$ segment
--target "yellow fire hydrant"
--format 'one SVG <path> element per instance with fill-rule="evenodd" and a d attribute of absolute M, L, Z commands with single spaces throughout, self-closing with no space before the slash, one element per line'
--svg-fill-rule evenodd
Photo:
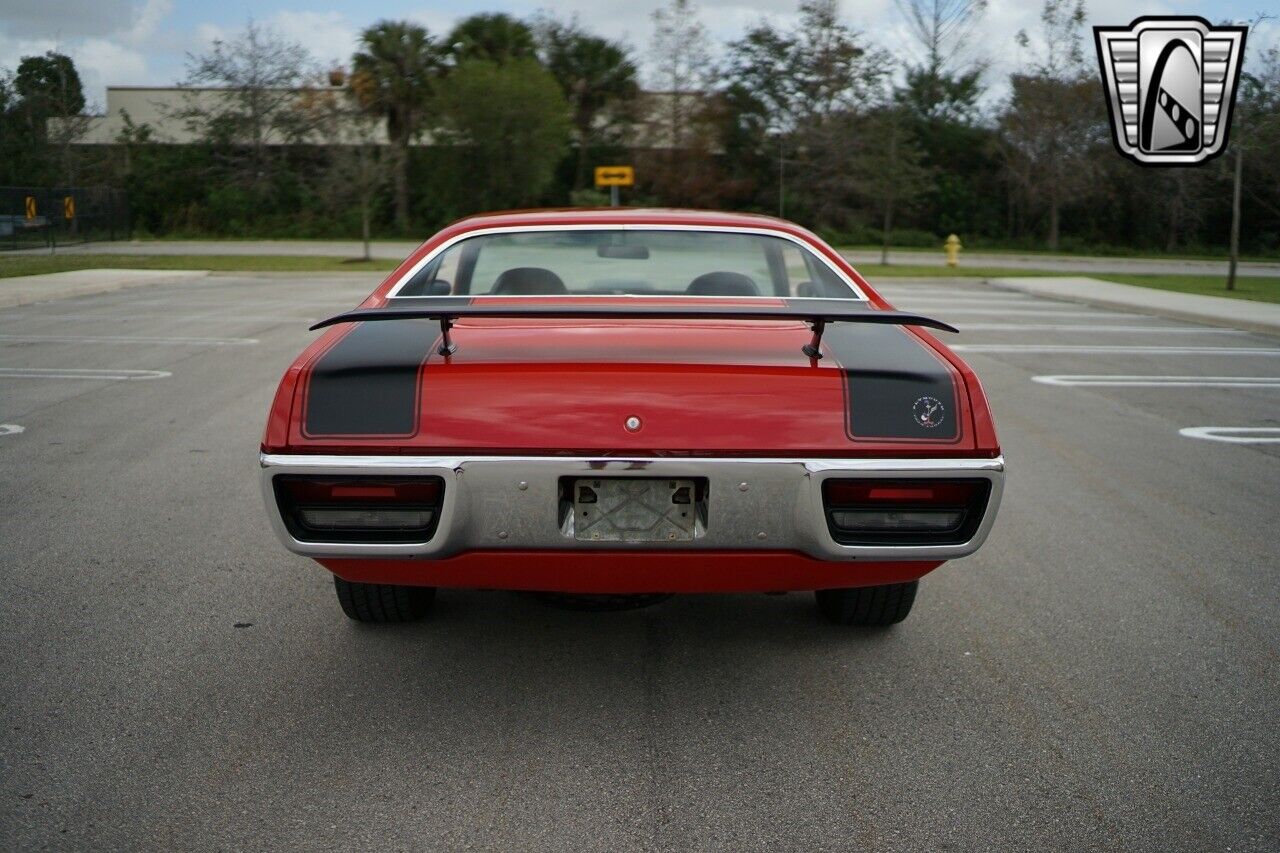
<path fill-rule="evenodd" d="M 947 258 L 947 266 L 952 267 L 958 266 L 959 253 L 962 248 L 961 242 L 958 236 L 954 233 L 949 235 L 944 244 L 944 247 Z"/>

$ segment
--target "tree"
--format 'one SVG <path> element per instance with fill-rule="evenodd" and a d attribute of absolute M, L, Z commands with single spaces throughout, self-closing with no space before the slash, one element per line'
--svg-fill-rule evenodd
<path fill-rule="evenodd" d="M 472 211 L 526 206 L 536 202 L 553 175 L 570 131 L 569 107 L 555 78 L 534 59 L 520 58 L 500 64 L 485 60 L 470 60 L 459 65 L 440 83 L 436 101 L 442 126 L 442 138 L 465 150 L 466 197 Z"/>
<path fill-rule="evenodd" d="M 1273 188 L 1276 175 L 1276 158 L 1280 153 L 1280 49 L 1273 47 L 1266 51 L 1254 72 L 1241 75 L 1241 88 L 1233 121 L 1233 135 L 1230 141 L 1234 149 L 1232 207 L 1232 214 L 1229 243 L 1229 267 L 1226 290 L 1234 290 L 1240 247 L 1241 205 L 1244 180 L 1244 163 L 1246 156 L 1258 158 L 1263 172 L 1270 170 Z"/>
<path fill-rule="evenodd" d="M 792 63 L 796 82 L 796 94 L 801 106 L 799 115 L 803 122 L 820 122 L 838 113 L 858 110 L 874 103 L 890 65 L 890 57 L 884 52 L 871 50 L 863 44 L 862 35 L 840 21 L 837 0 L 807 0 L 799 5 L 800 21 L 795 34 L 796 56 Z"/>
<path fill-rule="evenodd" d="M 1011 94 L 999 121 L 1008 173 L 1028 197 L 1043 204 L 1048 214 L 1047 246 L 1053 251 L 1059 247 L 1062 208 L 1089 189 L 1095 160 L 1093 154 L 1103 143 L 1106 132 L 1106 116 L 1101 113 L 1102 100 L 1096 77 L 1084 65 L 1081 35 L 1085 17 L 1083 0 L 1045 0 L 1038 39 L 1039 51 L 1029 70 L 1010 75 Z M 1017 35 L 1022 48 L 1032 48 L 1032 38 L 1024 31 Z"/>
<path fill-rule="evenodd" d="M 962 63 L 973 33 L 987 9 L 987 0 L 894 0 L 906 23 L 915 46 L 914 55 L 905 64 L 906 85 L 898 97 L 920 117 L 929 120 L 969 121 L 973 118 L 981 91 L 980 79 L 985 69 L 985 63 Z"/>
<path fill-rule="evenodd" d="M 447 40 L 448 48 L 456 63 L 474 59 L 488 60 L 501 64 L 515 59 L 535 57 L 536 51 L 534 33 L 528 25 L 504 13 L 481 13 L 465 18 L 454 27 Z"/>
<path fill-rule="evenodd" d="M 883 86 L 889 67 L 888 55 L 865 46 L 861 34 L 841 22 L 835 0 L 806 0 L 799 5 L 800 21 L 793 30 L 783 31 L 764 20 L 729 46 L 729 78 L 740 93 L 734 97 L 739 104 L 750 105 L 745 93 L 759 105 L 758 114 L 742 113 L 739 128 L 745 119 L 762 129 L 776 152 L 778 167 L 778 210 L 784 215 L 788 180 L 810 206 L 805 212 L 824 225 L 844 220 L 859 189 L 852 157 L 871 148 L 862 137 L 869 133 L 857 118 L 884 104 Z"/>
<path fill-rule="evenodd" d="M 579 189 L 587 185 L 587 158 L 589 149 L 598 143 L 618 141 L 623 127 L 634 118 L 632 107 L 639 92 L 636 66 L 622 45 L 584 32 L 575 22 L 565 23 L 546 17 L 538 27 L 542 61 L 559 83 L 569 103 L 577 148 L 574 188 Z"/>
<path fill-rule="evenodd" d="M 655 68 L 655 82 L 664 99 L 669 146 L 673 149 L 687 148 L 692 142 L 695 120 L 705 104 L 705 97 L 713 82 L 715 71 L 711 56 L 708 31 L 701 21 L 692 0 L 670 0 L 669 4 L 652 12 L 654 31 L 651 44 L 651 55 Z"/>
<path fill-rule="evenodd" d="M 713 91 L 716 75 L 708 33 L 692 0 L 668 0 L 667 4 L 652 13 L 654 28 L 649 54 L 653 90 L 644 94 L 640 102 L 648 136 L 657 150 L 638 153 L 637 158 L 647 187 L 666 204 L 690 206 L 713 206 L 717 204 L 722 183 L 719 166 L 713 153 L 718 141 L 718 101 Z"/>
<path fill-rule="evenodd" d="M 910 131 L 903 106 L 890 104 L 860 121 L 865 148 L 853 160 L 861 193 L 871 200 L 879 216 L 882 234 L 881 264 L 887 266 L 896 214 L 911 207 L 930 186 L 930 171 L 923 163 L 923 154 Z"/>
<path fill-rule="evenodd" d="M 196 132 L 223 148 L 234 177 L 259 189 L 270 180 L 274 169 L 272 147 L 300 141 L 308 132 L 298 107 L 298 90 L 317 76 L 315 66 L 308 50 L 299 43 L 288 40 L 270 28 L 250 21 L 242 32 L 230 40 L 216 39 L 207 54 L 187 56 L 187 76 L 183 85 L 192 89 L 179 113 Z M 200 86 L 211 86 L 224 91 L 210 94 L 199 92 Z"/>
<path fill-rule="evenodd" d="M 360 48 L 353 57 L 352 91 L 363 110 L 384 117 L 393 154 L 396 227 L 402 232 L 408 232 L 410 225 L 409 168 L 408 148 L 422 131 L 429 104 L 444 67 L 444 52 L 423 27 L 406 22 L 381 21 L 363 31 Z"/>
<path fill-rule="evenodd" d="M 20 61 L 13 82 L 13 88 L 27 109 L 40 116 L 75 116 L 84 110 L 85 102 L 81 80 L 73 61 L 66 55 L 49 50 L 44 55 L 23 57 Z"/>
<path fill-rule="evenodd" d="M 373 201 L 386 182 L 386 173 L 382 166 L 377 124 L 380 118 L 363 109 L 354 91 L 349 86 L 342 89 L 316 90 L 306 100 L 306 107 L 320 136 L 329 142 L 324 148 L 325 162 L 320 181 L 320 194 L 331 211 L 342 211 L 354 205 L 358 208 L 363 249 L 362 260 L 371 260 L 370 247 Z"/>
<path fill-rule="evenodd" d="M 0 127 L 0 137 L 6 137 L 3 147 L 19 169 L 23 182 L 49 179 L 71 184 L 77 183 L 77 156 L 73 146 L 83 136 L 89 121 L 84 115 L 85 101 L 81 80 L 73 61 L 65 54 L 49 51 L 42 55 L 22 57 L 12 79 L 0 84 L 6 91 L 4 98 L 8 103 L 5 127 Z M 56 160 L 48 155 L 51 151 L 56 154 Z"/>

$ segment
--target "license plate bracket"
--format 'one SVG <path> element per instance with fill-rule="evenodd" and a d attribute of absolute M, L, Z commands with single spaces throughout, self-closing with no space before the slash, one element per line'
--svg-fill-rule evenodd
<path fill-rule="evenodd" d="M 705 515 L 705 492 L 694 479 L 669 479 L 626 477 L 578 478 L 570 482 L 574 538 L 579 541 L 610 542 L 676 543 L 692 541 L 700 532 L 700 518 Z"/>

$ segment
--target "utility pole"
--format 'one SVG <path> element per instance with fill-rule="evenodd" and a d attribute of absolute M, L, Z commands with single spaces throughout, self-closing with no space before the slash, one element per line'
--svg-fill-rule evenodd
<path fill-rule="evenodd" d="M 779 183 L 778 200 L 779 218 L 785 218 L 785 166 L 786 162 L 785 153 L 785 137 L 779 134 Z"/>
<path fill-rule="evenodd" d="M 1241 197 L 1243 146 L 1242 141 L 1237 140 L 1235 146 L 1235 162 L 1233 188 L 1232 217 L 1230 233 L 1230 253 L 1229 270 L 1226 285 L 1228 291 L 1234 290 L 1238 263 L 1241 209 Z"/>

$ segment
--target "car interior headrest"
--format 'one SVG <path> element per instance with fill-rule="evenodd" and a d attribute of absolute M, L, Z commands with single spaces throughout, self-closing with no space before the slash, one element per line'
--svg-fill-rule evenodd
<path fill-rule="evenodd" d="M 519 267 L 509 269 L 501 273 L 495 281 L 490 293 L 494 295 L 551 295 L 568 294 L 567 288 L 560 277 L 550 270 L 534 267 Z"/>
<path fill-rule="evenodd" d="M 722 271 L 717 271 L 703 274 L 693 279 L 686 289 L 687 295 L 744 296 L 760 296 L 757 286 L 751 278 L 741 273 Z"/>

